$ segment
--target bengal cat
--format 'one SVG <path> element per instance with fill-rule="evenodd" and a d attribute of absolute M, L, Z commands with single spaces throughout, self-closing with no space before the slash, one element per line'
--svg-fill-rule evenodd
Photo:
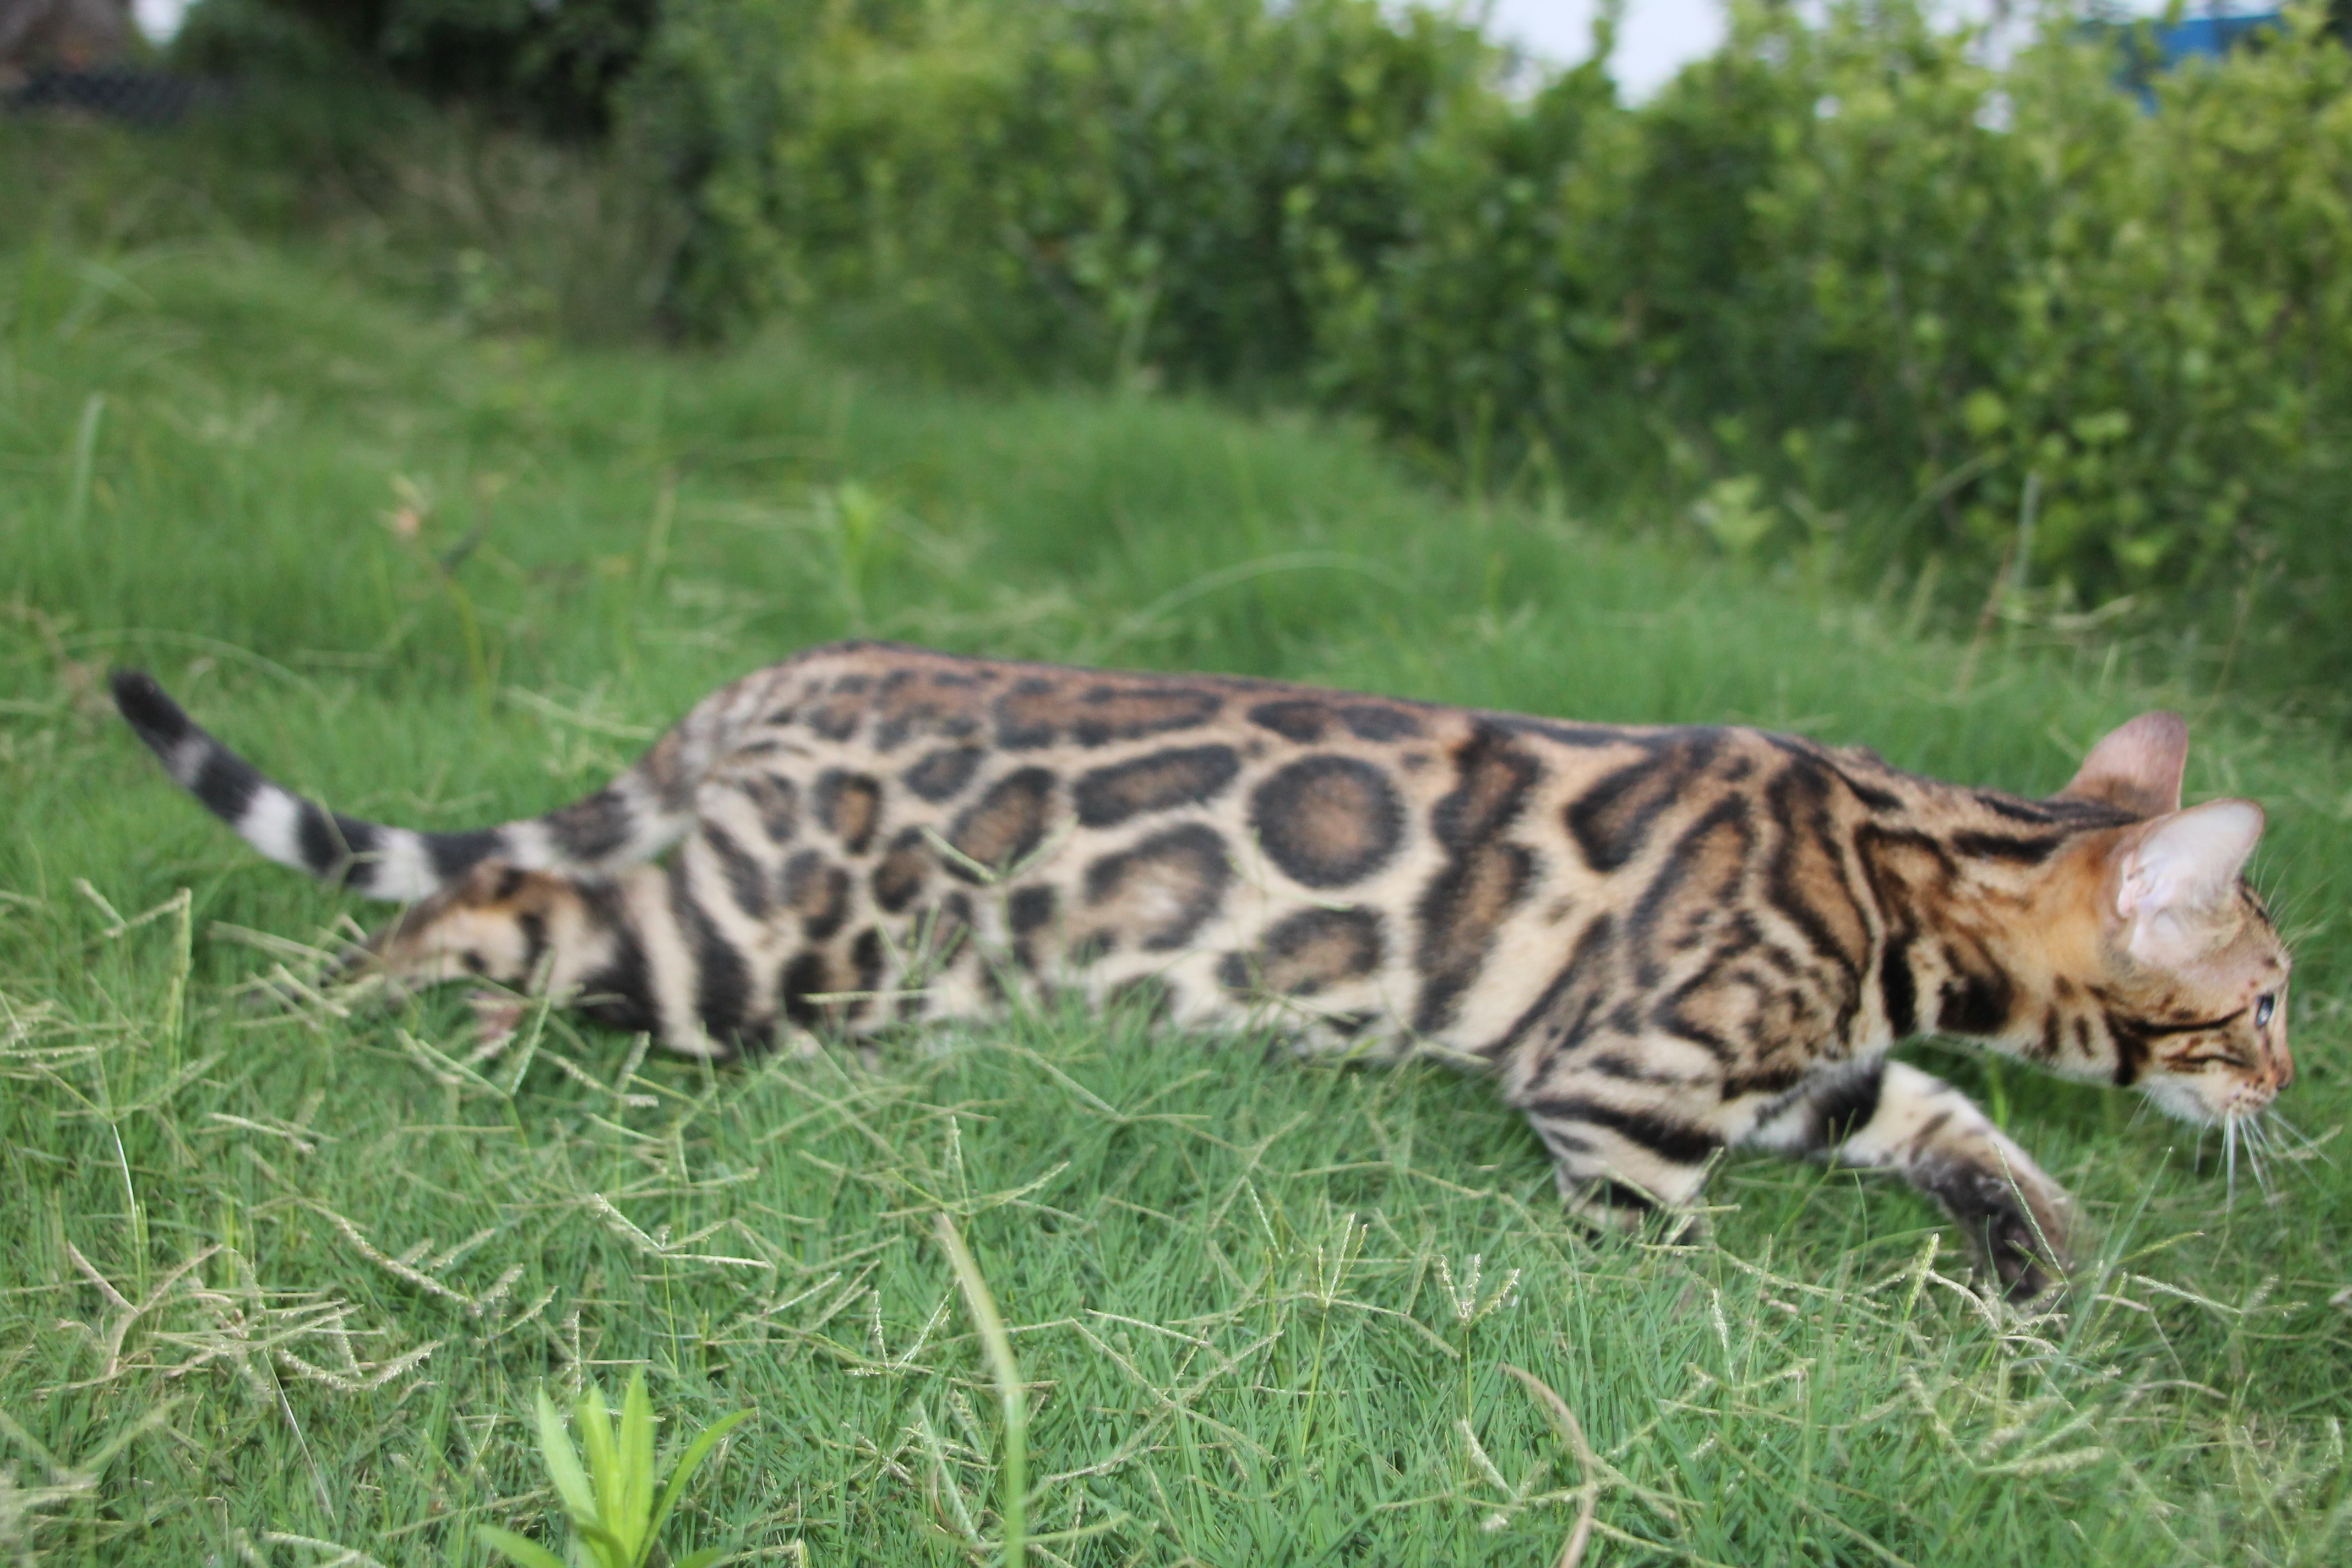
<path fill-rule="evenodd" d="M 270 858 L 410 909 L 372 939 L 365 960 L 403 982 L 476 978 L 555 999 L 688 1054 L 728 1055 L 794 1035 L 990 1013 L 1013 994 L 1158 992 L 1179 1026 L 1277 1026 L 1311 1050 L 1430 1051 L 1490 1071 L 1549 1149 L 1568 1203 L 1601 1224 L 1689 1205 L 1721 1151 L 1754 1147 L 1897 1170 L 1948 1209 L 2014 1294 L 2032 1297 L 2063 1277 L 2072 1216 L 2065 1193 L 1959 1091 L 1887 1053 L 1923 1030 L 1961 1037 L 2064 1075 L 2138 1087 L 2175 1116 L 2232 1126 L 2262 1112 L 2294 1075 L 2286 1036 L 2287 952 L 2242 871 L 2264 826 L 2261 808 L 2238 799 L 2180 808 L 2186 726 L 2171 713 L 2146 713 L 2103 739 L 2059 795 L 2036 800 L 1906 774 L 1869 753 L 1749 729 L 1602 727 L 1222 677 L 1169 677 L 972 659 L 881 643 L 815 647 L 712 693 L 607 788 L 542 816 L 470 832 L 423 833 L 354 820 L 287 793 L 203 731 L 143 673 L 114 677 L 120 710 L 178 781 Z"/>

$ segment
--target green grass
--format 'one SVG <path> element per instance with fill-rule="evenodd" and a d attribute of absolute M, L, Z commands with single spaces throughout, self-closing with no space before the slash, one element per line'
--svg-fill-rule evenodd
<path fill-rule="evenodd" d="M 2352 1535 L 2352 1219 L 2342 892 L 2352 771 L 2327 739 L 2200 690 L 2135 688 L 2133 650 L 1997 635 L 1969 661 L 1908 618 L 1906 593 L 1857 604 L 1622 543 L 1534 504 L 1459 505 L 1418 488 L 1349 432 L 1167 400 L 923 392 L 767 340 L 724 357 L 583 353 L 464 338 L 317 262 L 223 235 L 138 247 L 16 236 L 0 260 L 0 1550 L 53 1563 L 486 1563 L 474 1522 L 556 1537 L 531 1429 L 532 1391 L 647 1370 L 665 1438 L 753 1406 L 688 1500 L 680 1538 L 788 1563 L 997 1562 L 1007 1408 L 1024 1408 L 1031 1562 L 1393 1564 L 1549 1562 L 1593 1497 L 1598 1561 L 1967 1564 L 2341 1562 Z M 2246 792 L 2273 809 L 2262 874 L 2298 940 L 2297 1081 L 2282 1108 L 2333 1157 L 2280 1163 L 2273 1202 L 2135 1100 L 1926 1047 L 2089 1203 L 2100 1267 L 2054 1322 L 2001 1320 L 1958 1289 L 1934 1210 L 1895 1183 L 1743 1157 L 1718 1173 L 1715 1239 L 1688 1249 L 1590 1240 L 1561 1219 L 1537 1142 L 1481 1084 L 1429 1066 L 1364 1071 L 1173 1037 L 1136 1016 L 1059 1014 L 712 1071 L 550 1016 L 506 1058 L 461 1068 L 462 1003 L 435 995 L 397 1010 L 255 1009 L 241 990 L 360 908 L 256 859 L 167 784 L 105 707 L 109 662 L 149 664 L 206 723 L 293 783 L 352 811 L 431 827 L 535 811 L 589 789 L 715 682 L 809 643 L 856 631 L 1005 655 L 1239 670 L 1603 720 L 1750 720 L 1874 746 L 1906 766 L 2026 790 L 2054 788 L 2103 727 L 2158 701 L 2193 716 L 2192 793 Z M 948 1215 L 1004 1322 L 1023 1397 L 1006 1401 L 940 1229 Z M 1591 1439 L 1589 1468 L 1510 1365 L 1555 1390 Z"/>

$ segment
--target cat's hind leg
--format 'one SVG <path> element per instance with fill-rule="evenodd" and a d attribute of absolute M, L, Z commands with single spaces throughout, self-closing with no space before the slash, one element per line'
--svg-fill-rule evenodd
<path fill-rule="evenodd" d="M 1630 1095 L 1614 1080 L 1541 1094 L 1520 1104 L 1551 1156 L 1561 1196 L 1573 1215 L 1601 1228 L 1622 1231 L 1638 1228 L 1653 1215 L 1684 1209 L 1695 1200 L 1725 1140 L 1710 1128 L 1676 1111 L 1674 1094 Z"/>

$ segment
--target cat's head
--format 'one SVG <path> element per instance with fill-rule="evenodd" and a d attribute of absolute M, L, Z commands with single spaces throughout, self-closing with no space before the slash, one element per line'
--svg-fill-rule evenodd
<path fill-rule="evenodd" d="M 2288 953 L 2266 910 L 2242 874 L 2265 826 L 2262 807 L 2242 799 L 2221 799 L 2182 809 L 2179 788 L 2187 752 L 2186 725 L 2177 714 L 2144 713 L 2097 744 L 2062 795 L 2114 805 L 2140 819 L 2092 835 L 2081 882 L 2095 935 L 2087 1006 L 2097 1010 L 2113 1050 L 2113 1080 L 2136 1085 L 2169 1113 L 2200 1124 L 2232 1122 L 2264 1110 L 2294 1074 L 2287 1036 Z"/>

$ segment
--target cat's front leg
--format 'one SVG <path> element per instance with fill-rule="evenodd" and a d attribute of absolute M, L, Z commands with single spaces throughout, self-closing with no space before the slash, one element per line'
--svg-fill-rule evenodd
<path fill-rule="evenodd" d="M 1897 1170 L 1918 1189 L 1935 1198 L 1959 1225 L 1981 1263 L 1993 1268 L 2014 1300 L 2032 1300 L 2063 1280 L 2069 1265 L 2074 1206 L 2065 1191 L 1957 1088 L 1902 1062 L 1886 1062 L 1871 1073 L 1858 1073 L 1819 1098 L 1834 1100 L 1838 1114 L 1820 1121 L 1830 1140 L 1819 1151 L 1844 1165 Z M 1867 1093 L 1874 1075 L 1875 1095 Z"/>

